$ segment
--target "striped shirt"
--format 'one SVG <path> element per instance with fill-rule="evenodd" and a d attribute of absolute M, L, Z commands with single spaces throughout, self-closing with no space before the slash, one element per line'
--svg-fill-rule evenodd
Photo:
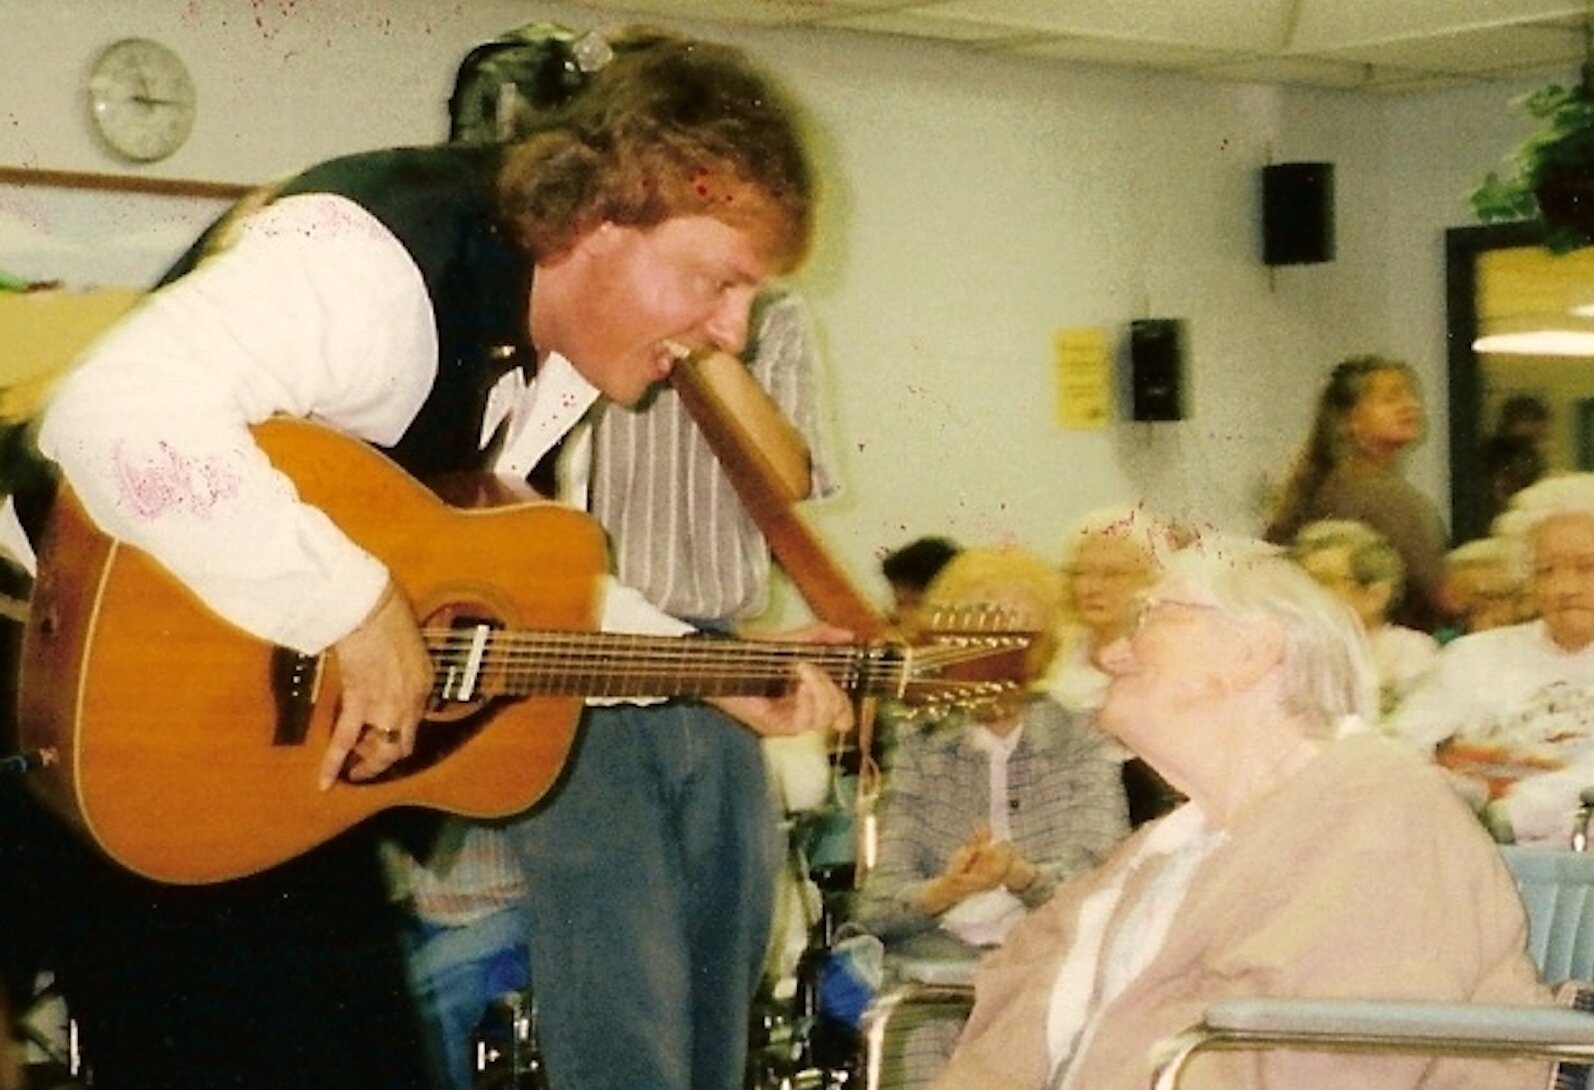
<path fill-rule="evenodd" d="M 650 602 L 677 617 L 729 621 L 757 615 L 767 606 L 770 560 L 768 545 L 735 494 L 733 486 L 673 389 L 661 388 L 639 410 L 605 404 L 594 420 L 589 484 L 591 512 L 609 532 L 618 579 L 640 590 Z M 753 339 L 744 357 L 754 376 L 807 443 L 812 467 L 811 495 L 817 499 L 837 491 L 827 433 L 816 403 L 819 357 L 807 310 L 799 296 L 787 290 L 761 295 L 753 316 Z"/>
<path fill-rule="evenodd" d="M 385 857 L 395 898 L 408 901 L 415 915 L 433 925 L 456 927 L 472 924 L 522 900 L 527 894 L 527 886 L 509 838 L 496 826 L 452 817 L 445 819 L 425 865 L 418 862 L 394 842 L 384 842 Z"/>

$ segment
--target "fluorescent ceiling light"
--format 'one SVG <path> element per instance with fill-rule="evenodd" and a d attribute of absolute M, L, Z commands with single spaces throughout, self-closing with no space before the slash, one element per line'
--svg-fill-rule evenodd
<path fill-rule="evenodd" d="M 1500 354 L 1544 356 L 1594 357 L 1594 333 L 1582 333 L 1553 330 L 1542 330 L 1513 334 L 1497 334 L 1479 338 L 1473 345 L 1475 351 L 1484 354 Z"/>
<path fill-rule="evenodd" d="M 1499 320 L 1485 323 L 1483 333 L 1472 343 L 1473 351 L 1483 354 L 1502 354 L 1544 356 L 1594 357 L 1594 308 L 1589 315 L 1542 316 Z"/>

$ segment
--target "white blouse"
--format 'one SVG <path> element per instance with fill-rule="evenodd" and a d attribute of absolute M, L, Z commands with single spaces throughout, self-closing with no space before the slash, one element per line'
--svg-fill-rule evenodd
<path fill-rule="evenodd" d="M 1054 1074 L 1087 1044 L 1099 1015 L 1144 969 L 1164 944 L 1171 923 L 1200 864 L 1228 835 L 1209 826 L 1202 810 L 1189 802 L 1159 822 L 1148 835 L 1130 866 L 1123 868 L 1117 881 L 1096 891 L 1081 906 L 1075 942 L 1061 964 L 1052 992 L 1047 1023 L 1048 1045 Z M 1119 910 L 1126 879 L 1144 866 L 1157 868 L 1137 902 Z M 1072 1086 L 1066 1075 L 1055 1086 Z"/>

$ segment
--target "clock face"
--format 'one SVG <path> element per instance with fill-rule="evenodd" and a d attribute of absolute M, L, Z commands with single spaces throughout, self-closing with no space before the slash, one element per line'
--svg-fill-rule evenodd
<path fill-rule="evenodd" d="M 89 81 L 90 113 L 100 134 L 115 152 L 130 160 L 144 162 L 157 160 L 172 154 L 189 137 L 196 111 L 196 92 L 186 67 L 172 50 L 149 39 L 131 38 L 112 43 L 94 62 Z"/>

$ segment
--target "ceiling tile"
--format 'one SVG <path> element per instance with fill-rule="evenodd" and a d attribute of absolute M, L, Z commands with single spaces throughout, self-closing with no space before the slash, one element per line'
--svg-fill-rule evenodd
<path fill-rule="evenodd" d="M 745 0 L 586 0 L 587 6 L 615 13 L 626 18 L 667 18 L 761 25 L 778 25 L 794 23 L 804 11 L 811 17 L 814 8 L 822 6 L 798 0 L 761 0 L 757 3 L 750 3 Z"/>
<path fill-rule="evenodd" d="M 1581 34 L 1570 29 L 1540 26 L 1503 28 L 1485 32 L 1475 31 L 1390 41 L 1382 44 L 1318 51 L 1338 58 L 1376 65 L 1388 65 L 1432 72 L 1453 72 L 1529 66 L 1564 65 L 1573 79 L 1584 52 Z"/>
<path fill-rule="evenodd" d="M 1289 48 L 1295 51 L 1314 52 L 1357 44 L 1378 43 L 1474 29 L 1519 25 L 1557 18 L 1579 21 L 1585 16 L 1585 0 L 1300 0 L 1300 15 Z"/>
<path fill-rule="evenodd" d="M 922 10 L 940 16 L 974 20 L 1051 33 L 1122 40 L 1142 40 L 1217 48 L 1272 50 L 1280 45 L 1285 28 L 1285 0 L 1113 0 L 1109 4 L 1098 0 L 942 0 Z"/>
<path fill-rule="evenodd" d="M 825 26 L 853 30 L 927 38 L 956 42 L 985 42 L 1010 40 L 1016 37 L 1031 38 L 1032 34 L 1006 26 L 969 21 L 938 18 L 912 9 L 836 18 L 825 21 Z"/>
<path fill-rule="evenodd" d="M 1551 255 L 1538 246 L 1485 252 L 1478 258 L 1478 281 L 1480 286 L 1477 309 L 1480 320 L 1488 321 L 1504 317 L 1564 312 L 1594 295 L 1594 248 L 1585 248 L 1562 255 Z"/>
<path fill-rule="evenodd" d="M 890 10 L 922 2 L 922 0 L 584 0 L 588 6 L 630 16 L 636 15 L 755 25 L 802 25 L 865 12 Z"/>
<path fill-rule="evenodd" d="M 1041 38 L 1015 46 L 1010 51 L 1027 55 L 1093 63 L 1124 64 L 1142 67 L 1153 66 L 1175 69 L 1189 67 L 1209 66 L 1234 60 L 1236 54 L 1192 46 L 1172 45 L 1127 40 L 1069 37 Z"/>
<path fill-rule="evenodd" d="M 613 13 L 615 18 L 668 19 L 768 26 L 821 26 L 870 33 L 902 35 L 1071 62 L 1197 72 L 1206 78 L 1316 85 L 1379 93 L 1427 90 L 1460 83 L 1548 76 L 1570 81 L 1583 54 L 1584 0 L 584 0 L 588 6 Z"/>

